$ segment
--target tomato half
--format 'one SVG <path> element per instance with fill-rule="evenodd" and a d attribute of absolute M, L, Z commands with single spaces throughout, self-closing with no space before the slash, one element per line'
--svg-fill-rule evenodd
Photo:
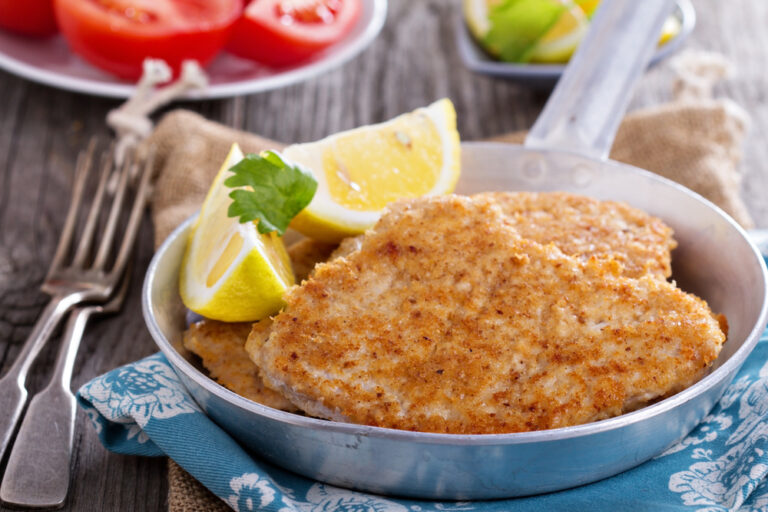
<path fill-rule="evenodd" d="M 227 49 L 236 55 L 272 66 L 283 66 L 293 64 L 308 58 L 343 38 L 353 27 L 359 17 L 361 9 L 360 0 L 253 0 L 247 6 L 243 15 L 236 25 Z"/>
<path fill-rule="evenodd" d="M 16 33 L 31 36 L 49 36 L 57 33 L 57 27 L 53 9 L 53 0 L 0 0 L 0 27 Z"/>
<path fill-rule="evenodd" d="M 194 59 L 204 66 L 219 52 L 229 38 L 232 27 L 242 12 L 242 0 L 54 0 L 55 10 L 60 29 L 72 50 L 94 65 L 123 78 L 136 79 L 141 73 L 143 60 L 148 57 L 163 59 L 177 72 L 185 59 Z"/>

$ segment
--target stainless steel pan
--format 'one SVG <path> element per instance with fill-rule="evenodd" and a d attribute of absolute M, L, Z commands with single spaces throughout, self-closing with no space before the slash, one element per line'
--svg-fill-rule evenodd
<path fill-rule="evenodd" d="M 588 483 L 619 473 L 653 457 L 691 431 L 712 408 L 755 345 L 766 323 L 766 270 L 762 258 L 743 230 L 721 210 L 684 187 L 642 170 L 605 159 L 633 85 L 650 56 L 656 34 L 673 3 L 663 0 L 605 0 L 589 33 L 523 147 L 488 143 L 462 144 L 462 177 L 457 190 L 465 194 L 489 190 L 560 190 L 626 202 L 665 220 L 674 229 L 679 246 L 673 254 L 673 276 L 681 287 L 706 299 L 714 310 L 727 315 L 730 327 L 728 339 L 710 375 L 678 394 L 632 413 L 590 424 L 536 432 L 492 435 L 456 435 L 419 433 L 318 420 L 265 407 L 234 394 L 204 376 L 179 343 L 185 324 L 185 310 L 178 296 L 178 272 L 192 218 L 177 229 L 160 248 L 149 267 L 144 287 L 144 313 L 149 330 L 189 391 L 211 417 L 247 448 L 273 463 L 303 475 L 332 484 L 377 493 L 436 499 L 486 499 L 536 494 Z"/>

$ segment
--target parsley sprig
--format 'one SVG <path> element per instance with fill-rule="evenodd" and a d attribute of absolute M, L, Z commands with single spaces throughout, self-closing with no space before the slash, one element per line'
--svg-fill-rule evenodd
<path fill-rule="evenodd" d="M 311 173 L 300 165 L 287 162 L 278 154 L 272 151 L 266 151 L 259 154 L 248 154 L 238 163 L 229 169 L 235 174 L 226 179 L 224 185 L 234 189 L 228 196 L 234 200 L 228 210 L 228 217 L 239 217 L 240 224 L 257 220 L 258 233 L 276 232 L 282 236 L 293 218 L 310 203 L 317 189 L 317 182 Z"/>

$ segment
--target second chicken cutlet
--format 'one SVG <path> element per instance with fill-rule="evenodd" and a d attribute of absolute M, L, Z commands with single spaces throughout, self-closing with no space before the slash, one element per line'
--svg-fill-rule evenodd
<path fill-rule="evenodd" d="M 229 323 L 205 319 L 189 326 L 183 335 L 183 343 L 186 348 L 201 358 L 202 363 L 212 378 L 225 387 L 244 397 L 271 407 L 288 411 L 294 411 L 298 409 L 278 393 L 266 387 L 258 374 L 258 369 L 250 359 L 246 349 L 246 339 L 268 336 L 271 326 L 271 321 L 267 319 L 254 323 Z M 287 248 L 298 283 L 306 279 L 317 263 L 327 260 L 332 252 L 341 250 L 337 244 L 329 244 L 309 239 L 302 239 Z M 345 252 L 351 251 L 354 247 L 347 242 L 341 246 L 346 247 Z"/>
<path fill-rule="evenodd" d="M 296 411 L 296 407 L 278 393 L 266 387 L 259 376 L 257 368 L 250 359 L 244 347 L 250 332 L 268 332 L 271 323 L 268 319 L 257 323 L 228 323 L 211 320 L 203 320 L 193 324 L 183 333 L 183 343 L 186 348 L 200 357 L 204 366 L 212 377 L 221 385 L 244 397 L 267 406 L 288 411 Z"/>
<path fill-rule="evenodd" d="M 327 261 L 333 252 L 338 250 L 338 244 L 331 244 L 314 240 L 307 237 L 296 242 L 287 248 L 287 251 L 291 261 L 296 283 L 300 283 L 308 277 L 312 272 L 317 263 Z"/>
<path fill-rule="evenodd" d="M 656 277 L 626 278 L 617 261 L 590 258 L 585 261 L 563 254 L 554 244 L 544 245 L 520 236 L 498 204 L 453 195 L 399 203 L 391 207 L 354 253 L 317 267 L 312 277 L 286 295 L 287 308 L 274 318 L 272 335 L 252 338 L 249 347 L 267 385 L 279 391 L 308 414 L 334 420 L 417 431 L 472 434 L 528 431 L 576 425 L 618 415 L 686 388 L 706 373 L 726 339 L 705 302 Z"/>
<path fill-rule="evenodd" d="M 589 197 L 563 192 L 489 192 L 476 195 L 475 199 L 492 201 L 499 205 L 509 221 L 523 237 L 543 244 L 554 243 L 563 253 L 585 260 L 591 257 L 616 260 L 623 265 L 622 273 L 629 277 L 639 277 L 646 274 L 667 278 L 671 276 L 671 251 L 677 246 L 672 229 L 660 219 L 623 203 L 611 201 L 602 201 Z"/>

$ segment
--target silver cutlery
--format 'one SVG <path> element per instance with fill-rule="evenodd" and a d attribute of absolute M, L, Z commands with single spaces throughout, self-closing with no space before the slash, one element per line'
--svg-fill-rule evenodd
<path fill-rule="evenodd" d="M 71 203 L 53 260 L 41 289 L 51 297 L 10 369 L 0 381 L 0 444 L 0 460 L 6 451 L 27 399 L 25 383 L 29 368 L 65 314 L 76 305 L 87 302 L 104 303 L 112 296 L 124 273 L 139 228 L 149 189 L 152 157 L 147 158 L 140 173 L 139 182 L 119 247 L 110 265 L 116 233 L 130 184 L 131 169 L 139 165 L 131 155 L 117 170 L 113 168 L 111 151 L 104 152 L 98 164 L 94 161 L 96 148 L 95 139 L 78 158 Z M 79 239 L 75 241 L 75 234 L 88 180 L 96 167 L 100 167 L 97 187 Z M 107 181 L 114 170 L 119 176 L 105 227 L 99 236 L 95 234 L 102 211 L 106 214 L 108 206 L 104 200 L 107 195 Z M 95 244 L 96 256 L 90 261 Z"/>
<path fill-rule="evenodd" d="M 76 411 L 76 399 L 70 388 L 72 371 L 78 349 L 86 326 L 91 316 L 115 313 L 122 307 L 130 279 L 130 268 L 122 281 L 121 287 L 107 304 L 83 306 L 74 309 L 68 319 L 56 361 L 52 377 L 47 387 L 33 397 L 26 412 L 12 449 L 0 488 L 0 499 L 5 504 L 28 507 L 59 507 L 65 502 L 69 485 L 70 466 Z"/>

